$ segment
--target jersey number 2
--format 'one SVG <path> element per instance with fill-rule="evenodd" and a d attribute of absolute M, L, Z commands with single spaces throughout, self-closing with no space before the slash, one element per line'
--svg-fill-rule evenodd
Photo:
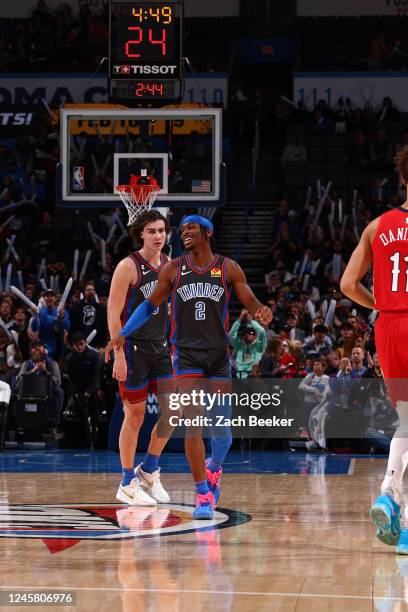
<path fill-rule="evenodd" d="M 198 320 L 205 320 L 206 316 L 205 315 L 205 303 L 200 301 L 195 303 L 195 319 Z"/>
<path fill-rule="evenodd" d="M 400 266 L 401 253 L 397 252 L 392 256 L 390 256 L 390 260 L 393 262 L 392 275 L 392 283 L 391 292 L 398 292 L 399 276 L 401 271 Z M 407 264 L 406 269 L 406 280 L 405 291 L 408 292 L 408 266 Z M 408 255 L 402 259 L 408 264 L 408 259 Z"/>

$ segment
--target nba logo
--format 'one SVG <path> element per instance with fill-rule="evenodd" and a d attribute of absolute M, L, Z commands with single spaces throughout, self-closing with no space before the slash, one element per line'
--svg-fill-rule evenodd
<path fill-rule="evenodd" d="M 84 189 L 84 169 L 83 165 L 78 167 L 74 167 L 73 170 L 73 190 L 76 191 L 80 191 Z"/>

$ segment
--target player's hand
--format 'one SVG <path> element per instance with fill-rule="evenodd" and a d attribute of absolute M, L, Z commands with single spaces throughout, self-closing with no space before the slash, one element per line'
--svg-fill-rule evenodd
<path fill-rule="evenodd" d="M 105 361 L 107 364 L 110 360 L 110 354 L 112 350 L 118 351 L 122 349 L 125 344 L 126 340 L 126 336 L 124 336 L 119 335 L 114 338 L 110 340 L 108 344 L 105 348 L 104 350 L 105 354 Z"/>
<path fill-rule="evenodd" d="M 254 316 L 255 320 L 257 321 L 262 325 L 269 325 L 271 322 L 273 318 L 273 314 L 270 308 L 269 307 L 264 305 L 265 306 L 263 306 L 257 310 Z"/>
<path fill-rule="evenodd" d="M 113 378 L 117 380 L 118 382 L 122 382 L 126 381 L 127 375 L 127 364 L 126 359 L 123 353 L 121 354 L 116 354 L 113 369 Z"/>

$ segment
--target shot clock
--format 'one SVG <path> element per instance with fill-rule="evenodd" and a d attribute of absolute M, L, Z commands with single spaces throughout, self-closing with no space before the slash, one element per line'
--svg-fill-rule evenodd
<path fill-rule="evenodd" d="M 109 86 L 110 100 L 129 104 L 147 101 L 154 103 L 162 100 L 164 104 L 180 97 L 182 89 L 182 36 L 183 0 L 170 0 L 166 1 L 152 0 L 110 0 L 110 42 L 109 65 Z"/>

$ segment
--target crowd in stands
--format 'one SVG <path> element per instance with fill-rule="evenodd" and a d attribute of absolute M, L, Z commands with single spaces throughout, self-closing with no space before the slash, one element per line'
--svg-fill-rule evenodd
<path fill-rule="evenodd" d="M 56 70 L 60 72 L 76 70 L 86 71 L 93 70 L 107 53 L 108 35 L 108 3 L 102 8 L 91 9 L 86 2 L 80 6 L 78 11 L 75 15 L 70 5 L 63 2 L 54 10 L 48 6 L 46 0 L 39 0 L 34 8 L 30 19 L 0 19 L 0 71 L 9 72 L 34 70 L 39 72 Z"/>

